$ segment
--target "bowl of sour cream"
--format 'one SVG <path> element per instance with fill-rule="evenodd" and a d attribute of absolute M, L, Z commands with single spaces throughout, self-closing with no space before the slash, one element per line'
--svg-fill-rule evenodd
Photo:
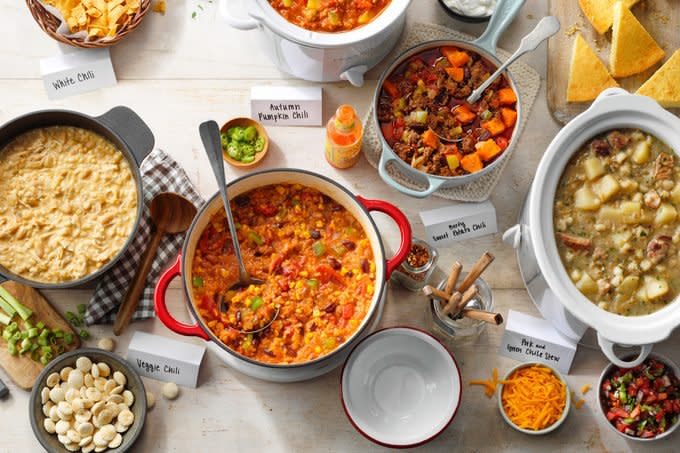
<path fill-rule="evenodd" d="M 488 21 L 496 8 L 497 0 L 439 0 L 440 4 L 449 15 L 455 18 L 466 22 L 479 23 Z"/>

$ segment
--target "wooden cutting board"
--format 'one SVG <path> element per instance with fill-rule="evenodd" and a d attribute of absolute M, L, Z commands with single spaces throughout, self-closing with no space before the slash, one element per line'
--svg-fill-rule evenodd
<path fill-rule="evenodd" d="M 548 46 L 547 95 L 549 108 L 556 120 L 564 124 L 589 107 L 591 103 L 566 103 L 566 93 L 575 30 L 580 31 L 584 37 L 608 68 L 611 39 L 611 30 L 604 35 L 599 35 L 582 13 L 577 0 L 550 0 L 550 14 L 556 16 L 561 24 L 561 30 L 550 39 Z M 680 45 L 680 0 L 642 0 L 631 9 L 637 18 L 666 52 L 665 62 Z M 633 93 L 656 71 L 663 61 L 643 73 L 627 78 L 617 80 L 622 87 Z M 680 109 L 671 109 L 675 114 L 680 114 Z"/>
<path fill-rule="evenodd" d="M 51 304 L 35 289 L 13 282 L 6 282 L 0 285 L 24 305 L 33 311 L 31 322 L 35 325 L 40 320 L 48 327 L 52 329 L 60 329 L 74 334 L 74 342 L 65 349 L 72 350 L 80 347 L 80 339 L 67 322 Z M 29 391 L 42 370 L 44 366 L 39 362 L 34 361 L 28 356 L 13 356 L 8 353 L 6 341 L 0 337 L 0 365 L 14 382 L 18 386 Z M 20 327 L 22 322 L 19 317 L 15 315 L 14 320 L 18 320 Z"/>

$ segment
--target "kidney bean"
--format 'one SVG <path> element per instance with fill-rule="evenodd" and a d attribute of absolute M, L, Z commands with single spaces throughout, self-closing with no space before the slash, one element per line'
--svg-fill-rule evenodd
<path fill-rule="evenodd" d="M 356 249 L 356 243 L 350 240 L 342 240 L 342 243 L 345 248 L 349 251 L 352 251 Z"/>

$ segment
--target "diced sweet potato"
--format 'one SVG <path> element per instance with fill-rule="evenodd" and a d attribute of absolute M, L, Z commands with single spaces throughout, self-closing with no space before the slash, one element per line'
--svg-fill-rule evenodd
<path fill-rule="evenodd" d="M 459 67 L 463 66 L 468 62 L 470 58 L 468 53 L 457 48 L 453 47 L 442 47 L 441 50 L 442 54 L 446 57 L 450 64 L 455 67 Z"/>
<path fill-rule="evenodd" d="M 515 93 L 512 88 L 503 88 L 498 91 L 498 100 L 501 105 L 511 105 L 517 102 L 517 98 Z"/>
<path fill-rule="evenodd" d="M 492 118 L 491 120 L 487 121 L 481 123 L 481 126 L 489 132 L 492 136 L 496 136 L 502 133 L 506 128 L 505 124 L 501 119 L 497 118 Z"/>
<path fill-rule="evenodd" d="M 454 81 L 459 82 L 463 81 L 464 77 L 464 69 L 460 67 L 448 67 L 444 69 L 447 73 Z"/>
<path fill-rule="evenodd" d="M 477 152 L 476 152 L 483 161 L 488 161 L 492 159 L 499 154 L 502 150 L 500 146 L 492 139 L 485 140 L 487 141 L 480 142 L 475 145 Z"/>
<path fill-rule="evenodd" d="M 475 120 L 476 114 L 469 109 L 466 105 L 459 105 L 454 111 L 455 118 L 462 124 L 466 124 L 471 122 Z"/>
<path fill-rule="evenodd" d="M 516 110 L 506 107 L 501 108 L 501 114 L 502 120 L 506 127 L 509 128 L 513 126 L 516 122 L 517 118 L 517 114 Z"/>
<path fill-rule="evenodd" d="M 383 81 L 383 89 L 393 98 L 397 98 L 398 96 L 398 89 L 396 85 L 391 81 L 387 79 Z"/>
<path fill-rule="evenodd" d="M 477 153 L 472 153 L 464 156 L 461 160 L 461 164 L 462 168 L 470 173 L 474 173 L 481 170 L 484 166 L 480 157 Z"/>
<path fill-rule="evenodd" d="M 422 140 L 425 145 L 430 147 L 431 148 L 435 149 L 438 147 L 439 143 L 439 139 L 435 133 L 430 129 L 429 128 L 423 132 L 422 136 Z"/>

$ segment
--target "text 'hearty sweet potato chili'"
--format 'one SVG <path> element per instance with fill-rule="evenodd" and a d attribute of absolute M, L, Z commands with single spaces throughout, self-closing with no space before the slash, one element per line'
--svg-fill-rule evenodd
<path fill-rule="evenodd" d="M 322 32 L 337 32 L 348 31 L 371 22 L 392 0 L 269 0 L 270 5 L 287 20 L 292 23 L 308 30 Z"/>
<path fill-rule="evenodd" d="M 215 214 L 199 239 L 192 266 L 192 289 L 199 313 L 216 337 L 236 352 L 259 361 L 280 364 L 306 362 L 328 354 L 342 344 L 355 333 L 368 311 L 375 288 L 375 263 L 370 243 L 361 225 L 345 208 L 317 190 L 297 185 L 280 184 L 258 188 L 237 197 L 231 203 L 246 269 L 255 277 L 265 280 L 264 284 L 243 289 L 237 292 L 228 290 L 237 279 L 237 267 L 224 211 Z M 269 328 L 256 334 L 245 334 L 238 332 L 256 329 L 273 316 L 278 305 L 280 309 L 279 315 Z"/>
<path fill-rule="evenodd" d="M 491 84 L 476 104 L 468 104 L 465 99 L 495 71 L 495 65 L 474 52 L 454 47 L 441 47 L 418 53 L 399 66 L 383 83 L 377 111 L 383 137 L 398 156 L 413 167 L 429 174 L 448 177 L 474 173 L 481 170 L 499 157 L 509 145 L 517 120 L 517 97 L 504 74 Z"/>

